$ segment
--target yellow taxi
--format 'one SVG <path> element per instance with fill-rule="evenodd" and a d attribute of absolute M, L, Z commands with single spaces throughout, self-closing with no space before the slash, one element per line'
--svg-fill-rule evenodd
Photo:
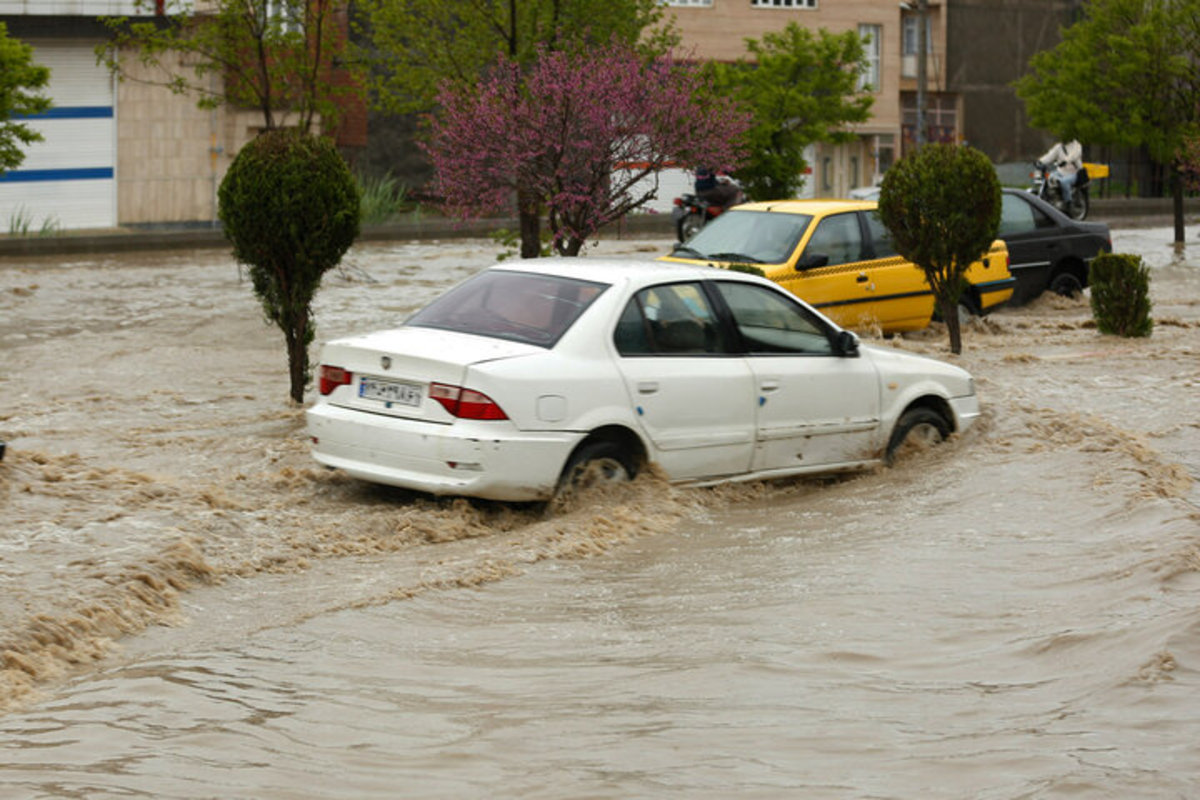
<path fill-rule="evenodd" d="M 819 199 L 758 202 L 735 206 L 707 224 L 698 234 L 659 260 L 733 267 L 749 265 L 823 312 L 844 328 L 879 329 L 885 335 L 927 328 L 935 311 L 934 297 L 922 270 L 896 253 L 889 232 L 877 216 L 875 201 Z M 1016 284 L 1008 268 L 1008 253 L 1005 243 L 998 239 L 984 257 L 971 264 L 965 276 L 970 284 L 960 300 L 960 312 L 983 315 L 1009 299 Z"/>

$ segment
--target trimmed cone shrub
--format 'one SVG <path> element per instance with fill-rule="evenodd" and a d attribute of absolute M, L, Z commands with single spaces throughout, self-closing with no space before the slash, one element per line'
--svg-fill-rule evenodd
<path fill-rule="evenodd" d="M 1089 269 L 1089 282 L 1091 293 L 1091 308 L 1098 330 L 1102 333 L 1128 337 L 1149 337 L 1152 331 L 1151 304 L 1149 297 L 1149 270 L 1143 263 L 1140 256 L 1129 254 L 1106 254 L 1098 255 L 1092 262 Z"/>
<path fill-rule="evenodd" d="M 980 151 L 964 145 L 934 143 L 926 145 L 896 162 L 885 174 L 881 187 L 878 208 L 879 218 L 891 233 L 896 250 L 922 270 L 935 298 L 937 312 L 946 324 L 952 353 L 962 352 L 961 330 L 957 310 L 958 303 L 967 283 L 965 275 L 971 263 L 989 251 L 997 233 L 1001 211 L 1001 189 L 993 163 Z"/>
<path fill-rule="evenodd" d="M 239 262 L 248 265 L 255 293 L 260 300 L 266 318 L 284 332 L 288 351 L 291 398 L 300 403 L 310 376 L 307 349 L 314 336 L 315 323 L 311 319 L 311 303 L 325 272 L 337 265 L 360 231 L 360 199 L 354 176 L 330 140 L 291 129 L 267 130 L 240 150 L 219 188 L 219 216 Z"/>

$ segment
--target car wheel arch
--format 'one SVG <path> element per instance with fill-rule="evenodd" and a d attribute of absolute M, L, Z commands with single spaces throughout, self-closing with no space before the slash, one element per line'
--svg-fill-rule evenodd
<path fill-rule="evenodd" d="M 927 421 L 938 427 L 943 439 L 949 438 L 957 429 L 955 417 L 948 403 L 944 398 L 934 395 L 925 395 L 906 405 L 887 434 L 887 439 L 884 446 L 881 459 L 885 465 L 893 465 L 897 447 L 902 443 L 912 425 L 908 423 L 916 416 L 921 423 Z"/>
<path fill-rule="evenodd" d="M 609 443 L 615 445 L 621 452 L 626 454 L 629 460 L 627 465 L 631 475 L 635 475 L 645 466 L 648 459 L 648 452 L 645 444 L 637 433 L 624 425 L 608 424 L 592 430 L 574 447 L 564 463 L 564 468 L 572 462 L 578 452 L 589 446 L 599 443 Z"/>
<path fill-rule="evenodd" d="M 1048 283 L 1048 288 L 1054 285 L 1055 281 L 1064 276 L 1072 276 L 1078 282 L 1080 289 L 1088 287 L 1088 266 L 1083 260 L 1070 256 L 1061 259 L 1054 264 Z"/>

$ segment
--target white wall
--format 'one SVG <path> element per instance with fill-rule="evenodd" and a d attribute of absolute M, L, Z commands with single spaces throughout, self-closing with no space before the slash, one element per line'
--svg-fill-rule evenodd
<path fill-rule="evenodd" d="M 0 14 L 25 15 L 83 15 L 87 16 L 106 15 L 122 16 L 153 12 L 152 5 L 149 12 L 136 10 L 134 0 L 0 0 Z"/>

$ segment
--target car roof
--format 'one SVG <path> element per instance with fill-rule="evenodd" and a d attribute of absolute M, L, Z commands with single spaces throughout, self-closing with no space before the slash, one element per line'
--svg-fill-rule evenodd
<path fill-rule="evenodd" d="M 789 199 L 746 203 L 736 206 L 735 210 L 763 211 L 813 215 L 817 216 L 846 211 L 873 210 L 877 207 L 877 202 L 872 200 L 835 199 L 824 198 L 820 199 Z"/>
<path fill-rule="evenodd" d="M 639 259 L 596 258 L 590 257 L 552 257 L 503 262 L 488 269 L 496 271 L 514 271 L 567 277 L 609 284 L 628 283 L 652 283 L 683 280 L 711 280 L 715 278 L 745 280 L 758 283 L 765 280 L 743 273 L 710 266 L 677 262 Z"/>

